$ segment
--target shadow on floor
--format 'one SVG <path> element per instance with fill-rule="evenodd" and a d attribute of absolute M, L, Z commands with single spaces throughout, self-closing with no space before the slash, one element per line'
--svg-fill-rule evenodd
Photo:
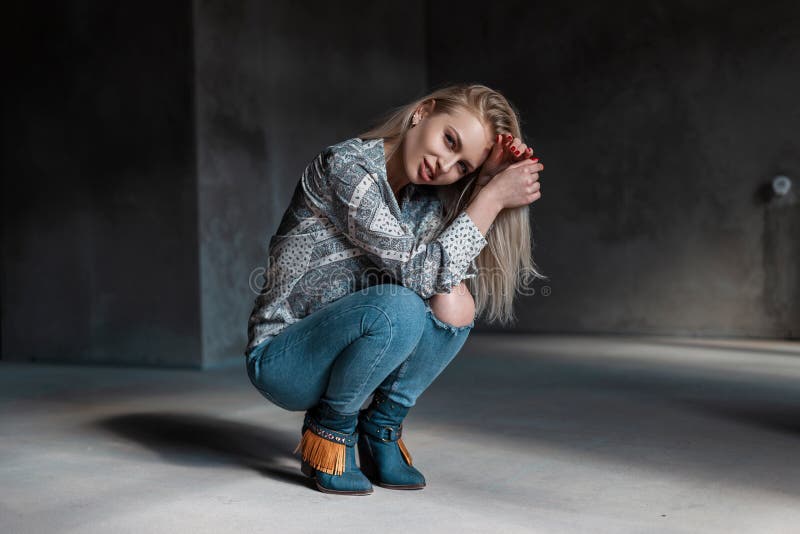
<path fill-rule="evenodd" d="M 787 404 L 772 402 L 753 405 L 751 402 L 729 400 L 725 401 L 705 401 L 697 400 L 693 401 L 683 400 L 683 404 L 693 409 L 738 422 L 772 431 L 800 437 L 800 407 Z"/>
<path fill-rule="evenodd" d="M 289 437 L 283 432 L 275 432 L 263 427 L 205 416 L 182 413 L 159 412 L 155 413 L 135 413 L 115 416 L 95 421 L 93 426 L 143 445 L 171 463 L 203 467 L 211 467 L 221 465 L 237 465 L 256 471 L 269 478 L 313 487 L 313 482 L 299 472 L 299 468 L 294 472 L 279 464 L 281 459 L 297 459 L 292 453 L 299 440 Z"/>

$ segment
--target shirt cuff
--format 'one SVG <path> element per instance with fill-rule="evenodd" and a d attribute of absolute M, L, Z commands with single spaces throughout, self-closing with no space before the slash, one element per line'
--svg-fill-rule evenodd
<path fill-rule="evenodd" d="M 477 263 L 475 259 L 472 259 L 468 265 L 467 270 L 464 275 L 463 279 L 473 278 L 477 277 L 478 273 Z"/>
<path fill-rule="evenodd" d="M 466 211 L 462 211 L 441 235 L 439 239 L 449 258 L 448 268 L 453 278 L 457 283 L 463 280 L 470 264 L 486 245 L 487 241 L 469 216 Z"/>

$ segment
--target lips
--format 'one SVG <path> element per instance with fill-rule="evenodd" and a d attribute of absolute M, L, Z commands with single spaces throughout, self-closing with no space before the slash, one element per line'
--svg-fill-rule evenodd
<path fill-rule="evenodd" d="M 421 170 L 420 174 L 424 181 L 432 181 L 433 171 L 427 163 L 427 161 L 423 159 L 422 163 L 420 167 Z"/>

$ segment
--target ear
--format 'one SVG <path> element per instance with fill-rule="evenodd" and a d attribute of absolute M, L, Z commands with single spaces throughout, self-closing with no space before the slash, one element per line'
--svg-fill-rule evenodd
<path fill-rule="evenodd" d="M 427 101 L 421 105 L 418 109 L 421 118 L 425 118 L 427 116 L 432 113 L 435 106 L 435 99 L 430 99 L 432 100 Z"/>

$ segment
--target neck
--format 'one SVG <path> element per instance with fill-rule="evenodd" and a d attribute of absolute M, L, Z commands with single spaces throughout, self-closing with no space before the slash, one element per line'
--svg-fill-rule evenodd
<path fill-rule="evenodd" d="M 395 149 L 396 141 L 385 140 L 384 145 L 384 153 L 386 164 L 387 179 L 391 187 L 395 197 L 399 199 L 399 193 L 410 181 L 405 173 L 400 155 L 402 154 L 402 142 L 395 152 L 390 161 L 389 154 Z"/>

